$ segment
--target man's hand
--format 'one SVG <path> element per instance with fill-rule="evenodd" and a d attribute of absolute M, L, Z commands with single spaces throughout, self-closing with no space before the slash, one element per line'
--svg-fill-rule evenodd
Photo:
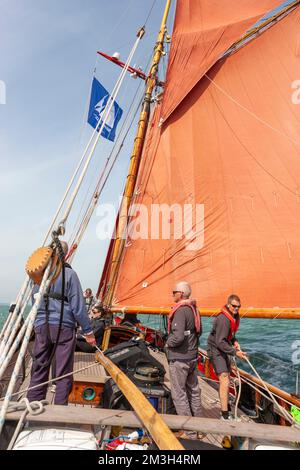
<path fill-rule="evenodd" d="M 248 355 L 244 352 L 240 350 L 237 350 L 236 354 L 236 358 L 237 357 L 243 360 L 246 360 L 247 356 Z"/>
<path fill-rule="evenodd" d="M 233 347 L 237 350 L 240 350 L 241 349 L 239 344 L 238 341 L 235 341 L 233 346 L 235 346 Z"/>
<path fill-rule="evenodd" d="M 95 333 L 89 333 L 91 334 L 84 335 L 86 342 L 92 346 L 95 346 L 96 344 L 96 340 L 94 334 Z"/>

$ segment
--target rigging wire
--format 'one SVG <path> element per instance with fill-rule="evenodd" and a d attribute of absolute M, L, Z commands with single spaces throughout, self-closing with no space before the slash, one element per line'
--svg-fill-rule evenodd
<path fill-rule="evenodd" d="M 260 378 L 258 379 L 262 382 L 260 386 L 253 380 L 251 378 L 245 377 L 241 375 L 240 378 L 241 382 L 243 382 L 248 385 L 256 391 L 258 392 L 265 398 L 269 401 L 273 401 L 271 396 L 270 398 L 270 394 L 291 406 L 293 405 L 293 403 L 285 398 L 280 396 L 275 392 L 269 392 L 269 390 L 265 382 Z M 210 381 L 215 383 L 219 383 L 219 381 L 211 378 L 210 377 L 202 376 L 201 374 L 201 378 L 204 380 Z M 206 358 L 206 354 L 203 354 L 201 350 L 199 350 L 199 353 L 201 357 Z M 264 392 L 260 389 L 266 389 L 266 387 L 269 394 L 269 395 L 264 394 Z M 233 373 L 234 373 L 238 379 L 238 376 L 237 371 L 233 368 Z M 276 405 L 279 409 L 280 405 L 276 402 Z M 239 372 L 240 369 L 239 369 L 236 364 L 236 368 Z M 288 420 L 292 419 L 291 415 Z M 294 406 L 299 409 L 300 408 L 295 405 Z"/>
<path fill-rule="evenodd" d="M 257 371 L 248 358 L 246 356 L 246 360 L 249 365 L 253 371 L 260 381 L 263 386 L 270 396 L 273 403 L 274 403 L 275 407 L 279 408 L 279 409 L 283 414 L 288 421 L 294 423 L 295 421 L 293 417 L 287 411 L 287 410 L 280 405 L 275 398 L 274 395 L 269 389 L 266 384 Z"/>
<path fill-rule="evenodd" d="M 101 174 L 95 190 L 92 196 L 82 221 L 79 227 L 71 245 L 73 246 L 76 242 L 76 251 L 77 253 L 77 248 L 92 215 L 94 207 L 97 203 L 109 177 L 114 166 L 119 156 L 125 141 L 130 130 L 132 124 L 136 117 L 138 111 L 140 107 L 143 97 L 142 97 L 139 102 L 130 124 L 127 130 L 123 140 L 120 145 L 119 149 L 116 154 L 104 179 L 103 183 L 101 184 L 103 178 L 107 167 L 111 157 L 111 155 L 108 157 L 104 168 Z"/>
<path fill-rule="evenodd" d="M 18 316 L 17 317 L 16 321 L 11 325 L 10 333 L 7 331 L 3 338 L 3 340 L 0 346 L 0 357 L 5 357 L 9 350 L 12 344 L 16 337 L 22 321 L 24 321 L 24 316 L 27 305 L 31 297 L 31 291 L 29 291 L 25 299 L 22 307 Z"/>
<path fill-rule="evenodd" d="M 108 100 L 104 111 L 103 121 L 97 137 L 80 176 L 76 187 L 73 192 L 71 199 L 64 215 L 63 224 L 67 219 L 86 172 L 102 130 L 109 115 L 111 109 L 114 103 L 114 101 L 119 91 L 120 87 L 133 56 L 141 38 L 139 34 L 130 53 L 124 68 L 121 73 L 112 93 L 111 100 Z M 69 183 L 66 191 L 53 219 L 43 243 L 45 243 L 56 221 L 62 207 L 65 201 L 77 174 L 84 160 L 87 151 L 97 130 L 98 126 L 96 126 L 90 140 L 78 165 Z M 8 334 L 22 304 L 23 298 L 29 285 L 29 278 L 27 277 L 18 295 L 19 300 L 18 301 L 8 325 L 8 329 L 5 334 Z"/>
<path fill-rule="evenodd" d="M 3 405 L 0 411 L 0 435 L 2 431 L 5 421 L 6 412 L 11 399 L 11 395 L 13 392 L 17 381 L 17 377 L 25 358 L 28 344 L 29 344 L 31 332 L 32 332 L 36 315 L 44 294 L 50 285 L 54 273 L 50 272 L 52 262 L 50 261 L 44 273 L 40 287 L 34 304 L 29 315 L 26 320 L 28 322 L 21 345 L 18 355 L 18 357 L 8 385 Z M 0 372 L 0 378 L 2 377 L 10 361 L 18 346 L 17 340 L 15 340 L 14 344 L 5 358 L 1 363 Z"/>
<path fill-rule="evenodd" d="M 85 196 L 78 214 L 78 216 L 75 223 L 74 224 L 74 228 L 72 233 L 70 237 L 68 238 L 72 239 L 73 235 L 77 225 L 78 225 L 80 220 L 82 216 L 82 213 L 84 209 L 84 204 L 85 206 L 90 191 L 92 186 L 93 186 L 95 178 L 94 179 L 92 174 L 92 178 L 86 192 Z M 110 156 L 113 151 L 114 151 L 116 146 L 118 143 L 120 134 L 121 134 L 123 126 L 122 127 L 117 138 L 117 140 L 114 145 L 111 151 Z M 128 82 L 125 88 L 127 91 L 128 86 Z M 124 123 L 126 121 L 125 119 Z"/>
<path fill-rule="evenodd" d="M 50 274 L 51 263 L 49 263 L 44 273 L 37 297 L 29 315 L 25 321 L 26 329 L 22 327 L 18 337 L 22 338 L 20 334 L 22 330 L 24 336 L 18 356 L 7 390 L 3 405 L 0 412 L 0 434 L 2 432 L 5 420 L 5 416 L 11 399 L 11 395 L 15 386 L 17 375 L 22 365 L 30 338 L 33 326 L 42 297 L 50 285 L 52 274 Z M 93 143 L 92 148 L 87 158 L 76 185 L 71 196 L 60 225 L 64 224 L 68 218 L 86 173 L 102 131 L 107 120 L 110 112 L 119 93 L 120 88 L 131 61 L 137 48 L 142 36 L 140 32 L 129 55 L 125 66 L 120 75 L 113 92 L 105 107 L 103 119 L 98 135 Z M 15 340 L 14 344 L 10 351 L 1 364 L 0 371 L 0 375 L 3 374 L 11 359 L 18 345 L 18 341 Z M 29 277 L 27 277 L 21 290 L 27 288 L 29 284 Z M 100 121 L 94 130 L 97 131 L 100 123 Z M 72 186 L 70 181 L 68 189 Z M 65 195 L 69 194 L 67 190 Z"/>
<path fill-rule="evenodd" d="M 144 23 L 144 28 L 148 22 L 149 19 L 152 13 L 154 7 L 157 1 L 158 0 L 154 0 L 151 7 L 149 12 Z"/>
<path fill-rule="evenodd" d="M 99 121 L 98 125 L 95 127 L 93 135 L 98 132 L 89 154 L 87 158 L 81 173 L 79 177 L 63 216 L 60 222 L 60 225 L 64 225 L 68 218 L 83 181 L 85 177 L 96 147 L 101 135 L 102 131 L 109 116 L 116 99 L 118 95 L 126 73 L 136 50 L 141 39 L 141 35 L 139 34 L 131 51 L 127 60 L 124 68 L 121 73 L 112 93 L 107 101 L 103 115 L 103 120 L 100 126 L 101 121 Z"/>
<path fill-rule="evenodd" d="M 63 218 L 60 222 L 60 226 L 65 224 L 65 223 L 68 218 L 90 163 L 100 136 L 116 98 L 118 96 L 120 88 L 131 61 L 141 39 L 141 35 L 139 34 L 129 55 L 124 68 L 119 76 L 109 100 L 108 99 L 103 114 L 103 120 L 99 130 L 98 136 L 96 137 L 77 182 L 65 211 Z M 81 158 L 69 182 L 64 195 L 59 205 L 45 237 L 42 245 L 44 245 L 53 229 L 54 225 L 57 221 L 61 210 L 68 196 L 72 186 L 79 171 L 82 166 L 88 150 L 98 129 L 100 122 L 95 128 Z M 4 325 L 5 331 L 2 328 L 2 334 L 4 331 L 4 338 L 6 339 L 11 333 L 11 329 L 24 302 L 24 298 L 30 285 L 30 278 L 27 276 L 18 294 L 16 306 L 9 319 Z"/>
<path fill-rule="evenodd" d="M 92 363 L 79 369 L 74 370 L 71 372 L 58 377 L 52 378 L 44 382 L 37 385 L 20 390 L 12 394 L 11 393 L 11 397 L 17 396 L 40 387 L 62 379 L 76 374 L 83 371 L 91 368 L 98 364 L 98 362 L 96 361 Z M 5 396 L 1 397 L 0 396 L 0 401 L 3 401 L 5 398 Z"/>

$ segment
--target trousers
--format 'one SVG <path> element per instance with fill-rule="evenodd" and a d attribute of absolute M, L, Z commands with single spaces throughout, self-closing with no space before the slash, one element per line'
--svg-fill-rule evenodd
<path fill-rule="evenodd" d="M 175 408 L 178 415 L 199 417 L 202 416 L 201 396 L 201 392 L 199 387 L 197 369 L 197 359 L 195 359 L 187 362 L 179 361 L 171 361 L 169 364 L 171 387 L 171 393 Z M 185 433 L 191 437 L 195 437 L 196 433 L 192 432 L 187 432 Z"/>
<path fill-rule="evenodd" d="M 49 335 L 47 325 L 45 324 L 35 328 L 35 339 L 33 355 L 33 363 L 31 373 L 30 388 L 49 380 L 50 364 L 44 365 L 49 359 L 57 336 L 58 325 L 49 325 Z M 55 372 L 57 377 L 73 372 L 75 343 L 76 338 L 75 333 L 75 329 L 62 326 L 59 340 L 55 354 Z M 56 389 L 54 404 L 61 405 L 67 405 L 69 394 L 72 388 L 73 380 L 73 375 L 68 376 L 68 377 L 55 381 Z M 47 384 L 28 391 L 27 395 L 28 401 L 42 400 L 46 398 L 48 385 Z"/>

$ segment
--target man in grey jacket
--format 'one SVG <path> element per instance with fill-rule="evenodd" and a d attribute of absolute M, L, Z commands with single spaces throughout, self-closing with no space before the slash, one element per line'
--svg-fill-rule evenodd
<path fill-rule="evenodd" d="M 198 417 L 202 415 L 201 399 L 197 371 L 198 344 L 201 333 L 201 321 L 199 312 L 195 301 L 189 299 L 191 294 L 191 286 L 185 281 L 177 283 L 173 293 L 175 304 L 169 316 L 168 323 L 168 338 L 166 343 L 169 366 L 171 386 L 171 392 L 175 408 L 178 415 L 190 416 L 194 416 Z M 196 432 L 186 432 L 180 437 L 185 437 L 193 439 L 197 438 Z"/>

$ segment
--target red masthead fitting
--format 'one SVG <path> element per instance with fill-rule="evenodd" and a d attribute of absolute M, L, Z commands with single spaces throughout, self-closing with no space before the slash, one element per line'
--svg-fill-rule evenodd
<path fill-rule="evenodd" d="M 100 51 L 97 51 L 98 54 L 114 63 L 123 68 L 125 67 L 125 63 L 120 60 L 120 54 L 117 52 L 114 53 L 113 56 L 110 56 Z M 147 79 L 147 75 L 139 69 L 131 66 L 129 66 L 128 69 L 129 72 L 136 75 L 137 76 L 142 79 L 145 80 Z"/>

